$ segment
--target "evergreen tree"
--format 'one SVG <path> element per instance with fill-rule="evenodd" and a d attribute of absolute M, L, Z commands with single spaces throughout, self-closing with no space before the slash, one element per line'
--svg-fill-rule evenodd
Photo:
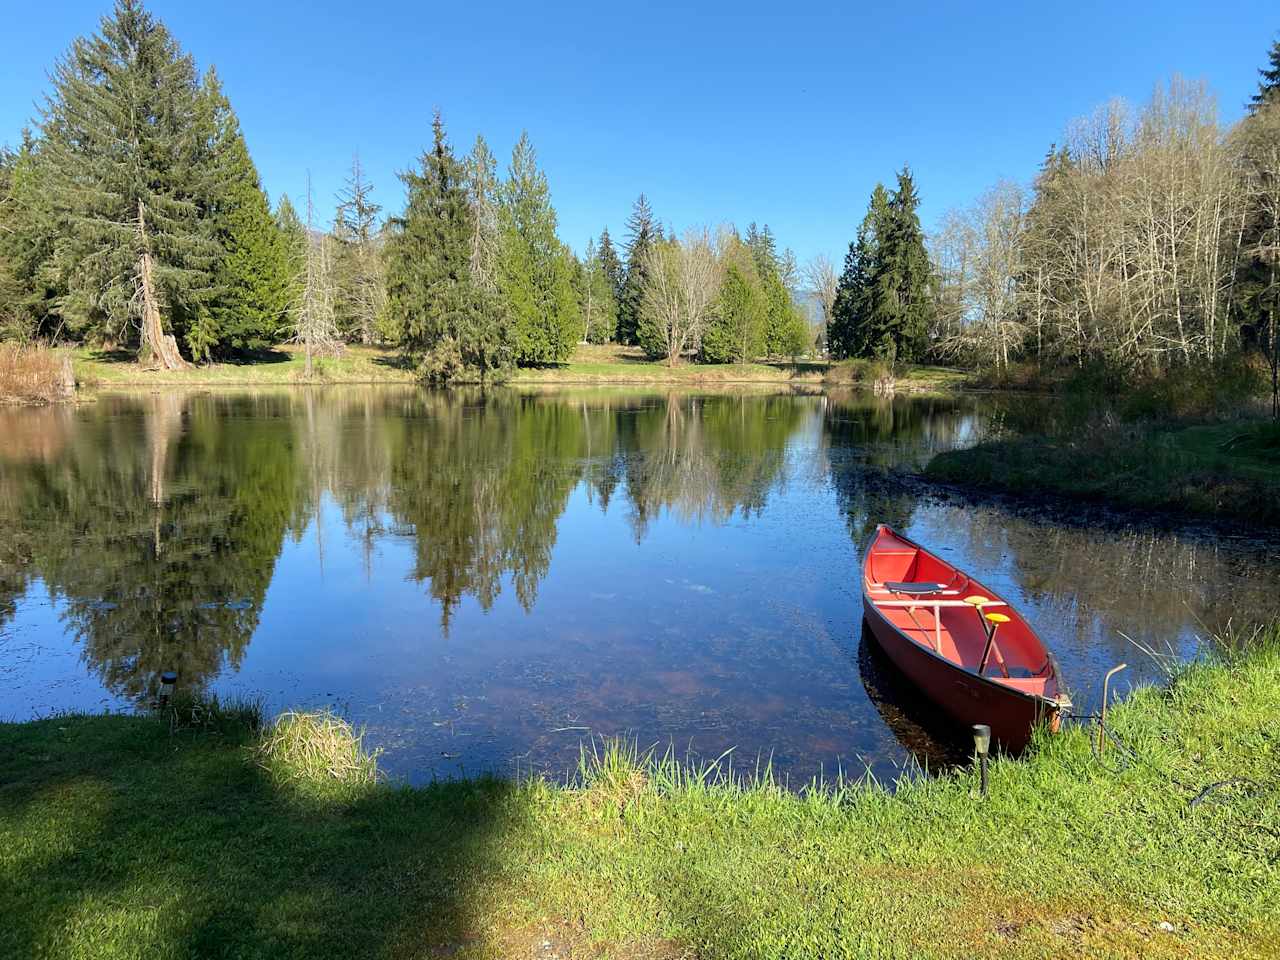
<path fill-rule="evenodd" d="M 499 186 L 496 170 L 496 159 L 482 136 L 478 135 L 466 163 L 468 193 L 472 208 L 473 228 L 471 254 L 472 279 L 482 290 L 497 293 L 498 268 L 501 246 L 501 234 Z"/>
<path fill-rule="evenodd" d="M 333 231 L 337 251 L 335 269 L 337 285 L 335 306 L 339 328 L 347 339 L 357 339 L 364 344 L 372 343 L 377 323 L 384 310 L 385 284 L 379 240 L 378 216 L 382 207 L 372 200 L 373 185 L 366 179 L 358 154 L 353 159 L 351 170 L 339 192 Z"/>
<path fill-rule="evenodd" d="M 880 240 L 874 269 L 870 278 L 870 298 L 867 324 L 874 338 L 869 346 L 876 355 L 889 361 L 919 362 L 926 354 L 934 304 L 930 294 L 932 269 L 917 211 L 919 200 L 909 169 L 905 167 L 898 175 L 898 185 L 890 199 L 886 230 Z"/>
<path fill-rule="evenodd" d="M 593 242 L 589 239 L 583 261 L 579 265 L 575 260 L 579 307 L 583 325 L 583 340 L 597 345 L 608 342 L 616 335 L 617 309 L 612 283 L 606 272 L 600 252 Z"/>
<path fill-rule="evenodd" d="M 195 66 L 162 24 L 145 11 L 138 0 L 118 0 L 96 36 L 78 39 L 53 69 L 53 90 L 43 111 L 41 127 L 48 183 L 58 237 L 48 268 L 65 291 L 58 308 L 71 329 L 97 339 L 114 339 L 137 345 L 142 356 L 172 367 L 183 362 L 166 327 L 191 350 L 190 331 L 204 319 L 216 291 L 216 268 L 221 253 L 209 215 L 215 196 L 212 117 L 201 97 Z"/>
<path fill-rule="evenodd" d="M 867 212 L 847 253 L 832 310 L 831 329 L 827 332 L 830 355 L 835 359 L 869 356 L 880 337 L 871 326 L 870 309 L 870 285 L 878 266 L 881 239 L 887 232 L 890 213 L 890 196 L 881 183 L 877 184 L 870 198 Z"/>
<path fill-rule="evenodd" d="M 40 155 L 40 142 L 24 129 L 21 143 L 16 151 L 0 150 L 0 338 L 13 338 L 25 341 L 50 334 L 57 329 L 53 322 L 60 288 L 50 283 L 41 266 L 51 258 L 56 233 Z"/>
<path fill-rule="evenodd" d="M 513 150 L 507 181 L 502 186 L 500 211 L 502 235 L 497 283 L 511 324 L 517 363 L 548 363 L 566 360 L 582 332 L 573 282 L 572 255 L 556 236 L 556 215 L 551 205 L 546 176 L 537 166 L 535 153 L 527 135 L 523 134 Z"/>
<path fill-rule="evenodd" d="M 609 284 L 616 305 L 622 297 L 625 273 L 622 263 L 613 245 L 607 226 L 602 232 L 597 250 L 602 270 Z"/>
<path fill-rule="evenodd" d="M 640 194 L 627 221 L 627 243 L 625 248 L 626 270 L 619 299 L 618 331 L 617 336 L 619 343 L 634 345 L 638 342 L 637 333 L 642 311 L 649 250 L 660 241 L 657 236 L 661 229 L 655 223 L 652 210 L 644 194 Z"/>
<path fill-rule="evenodd" d="M 287 194 L 282 194 L 274 215 L 275 224 L 281 238 L 287 275 L 290 280 L 290 305 L 297 301 L 302 276 L 305 270 L 308 239 L 306 228 Z"/>
<path fill-rule="evenodd" d="M 1273 42 L 1269 55 L 1267 67 L 1259 70 L 1260 78 L 1257 91 L 1250 100 L 1249 109 L 1251 113 L 1272 99 L 1280 88 L 1280 38 Z"/>
<path fill-rule="evenodd" d="M 512 348 L 508 331 L 493 300 L 474 283 L 471 272 L 472 210 L 466 187 L 466 169 L 453 157 L 439 113 L 433 121 L 433 146 L 420 160 L 419 168 L 400 175 L 408 193 L 405 213 L 392 221 L 387 256 L 389 311 L 400 323 L 399 338 L 403 350 L 429 380 L 447 381 L 470 369 L 484 378 L 511 365 Z"/>
<path fill-rule="evenodd" d="M 766 351 L 765 333 L 768 316 L 768 302 L 756 271 L 753 255 L 739 242 L 732 240 L 725 255 L 727 265 L 715 307 L 702 342 L 701 357 L 705 362 L 722 363 L 750 363 Z"/>
<path fill-rule="evenodd" d="M 196 359 L 229 349 L 256 349 L 279 340 L 288 328 L 293 279 L 286 242 L 277 226 L 237 120 L 213 70 L 208 71 L 203 87 L 214 116 L 214 162 L 218 171 L 219 193 L 213 215 L 217 238 L 223 250 L 216 274 L 217 296 L 210 310 L 188 332 L 188 342 Z"/>

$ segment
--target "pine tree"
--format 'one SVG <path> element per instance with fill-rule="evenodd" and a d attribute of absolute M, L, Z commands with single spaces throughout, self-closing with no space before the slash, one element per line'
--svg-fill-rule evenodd
<path fill-rule="evenodd" d="M 464 166 L 455 159 L 446 137 L 442 120 L 438 112 L 433 121 L 433 148 L 422 155 L 418 168 L 400 175 L 408 194 L 405 212 L 392 220 L 387 253 L 389 312 L 400 322 L 399 337 L 402 350 L 429 380 L 448 381 L 469 370 L 485 379 L 511 365 L 513 354 L 510 332 L 495 301 L 474 282 L 471 271 L 473 224 Z"/>
<path fill-rule="evenodd" d="M 208 214 L 214 205 L 211 116 L 202 100 L 195 66 L 162 24 L 145 11 L 138 0 L 119 0 L 95 36 L 78 39 L 53 69 L 53 90 L 43 111 L 41 127 L 58 238 L 49 268 L 67 291 L 60 303 L 61 315 L 74 330 L 98 339 L 116 339 L 137 345 L 141 356 L 171 368 L 184 363 L 168 328 L 182 342 L 207 311 L 216 289 L 216 266 L 221 253 Z"/>
<path fill-rule="evenodd" d="M 378 216 L 382 207 L 372 200 L 373 185 L 366 179 L 358 154 L 353 159 L 351 170 L 339 192 L 333 230 L 337 253 L 335 268 L 337 280 L 337 298 L 336 307 L 339 327 L 348 339 L 357 339 L 365 345 L 373 342 L 376 325 L 385 308 L 385 281 L 379 241 Z"/>
<path fill-rule="evenodd" d="M 218 174 L 218 195 L 213 215 L 217 238 L 223 250 L 216 274 L 217 296 L 207 314 L 188 332 L 188 343 L 196 360 L 230 349 L 257 349 L 279 340 L 287 332 L 293 295 L 293 277 L 286 242 L 277 226 L 237 120 L 213 69 L 206 75 L 203 92 L 213 110 L 215 132 L 214 161 Z"/>
<path fill-rule="evenodd" d="M 1268 67 L 1258 70 L 1260 77 L 1258 91 L 1252 97 L 1249 106 L 1250 113 L 1255 112 L 1263 105 L 1271 100 L 1280 88 L 1280 38 L 1273 42 L 1268 59 Z"/>
<path fill-rule="evenodd" d="M 867 212 L 847 253 L 833 306 L 828 340 L 830 355 L 836 359 L 870 356 L 880 339 L 879 333 L 871 326 L 870 305 L 871 281 L 878 268 L 881 240 L 887 232 L 890 213 L 890 197 L 883 185 L 878 183 L 872 193 Z"/>
<path fill-rule="evenodd" d="M 296 299 L 296 288 L 305 270 L 305 261 L 308 238 L 306 228 L 287 194 L 282 194 L 273 217 L 282 242 L 287 273 L 294 291 L 290 297 L 290 304 Z"/>
<path fill-rule="evenodd" d="M 626 269 L 620 296 L 617 338 L 619 343 L 633 345 L 638 343 L 637 332 L 642 311 L 649 250 L 661 241 L 657 235 L 662 229 L 655 224 L 652 210 L 644 194 L 640 194 L 627 221 L 627 240 L 625 251 Z"/>
<path fill-rule="evenodd" d="M 625 272 L 621 261 L 613 245 L 607 226 L 602 231 L 598 247 L 598 255 L 602 269 L 610 287 L 616 305 L 621 299 L 625 277 Z"/>
<path fill-rule="evenodd" d="M 556 236 L 556 215 L 551 203 L 545 174 L 537 167 L 536 156 L 527 134 L 523 134 L 513 150 L 507 181 L 501 187 L 501 208 L 502 239 L 497 282 L 513 329 L 517 363 L 552 363 L 567 359 L 582 332 L 573 282 L 572 255 Z"/>

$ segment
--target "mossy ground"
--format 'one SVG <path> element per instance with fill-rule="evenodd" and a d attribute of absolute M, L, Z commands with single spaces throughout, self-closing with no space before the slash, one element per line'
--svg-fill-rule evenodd
<path fill-rule="evenodd" d="M 904 783 L 893 793 L 872 785 L 821 787 L 796 795 L 766 781 L 747 787 L 616 747 L 588 760 L 571 785 L 481 779 L 412 789 L 362 777 L 337 790 L 303 789 L 310 765 L 293 778 L 263 757 L 263 736 L 249 719 L 207 712 L 200 723 L 171 723 L 162 716 L 67 716 L 0 727 L 0 956 L 24 957 L 862 957 L 1270 957 L 1280 937 L 1280 633 L 1248 653 L 1188 667 L 1166 689 L 1142 688 L 1111 713 L 1111 724 L 1140 760 L 1115 747 L 1099 763 L 1082 728 L 1038 744 L 1027 759 L 994 763 L 988 800 L 977 799 L 967 772 Z M 1204 785 L 1230 781 L 1194 803 Z"/>

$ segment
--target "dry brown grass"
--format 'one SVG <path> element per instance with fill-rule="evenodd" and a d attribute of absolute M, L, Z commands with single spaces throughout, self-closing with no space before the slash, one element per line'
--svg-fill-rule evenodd
<path fill-rule="evenodd" d="M 64 354 L 43 345 L 24 345 L 12 342 L 0 343 L 0 401 L 24 403 L 50 403 L 68 399 L 74 395 L 74 378 L 70 376 L 70 361 Z"/>

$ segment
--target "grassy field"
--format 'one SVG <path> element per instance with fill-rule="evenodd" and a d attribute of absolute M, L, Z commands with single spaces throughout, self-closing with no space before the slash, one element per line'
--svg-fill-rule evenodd
<path fill-rule="evenodd" d="M 1234 421 L 1198 426 L 1112 424 L 1059 437 L 1021 436 L 1000 439 L 937 455 L 925 470 L 930 479 L 1022 493 L 1050 492 L 1080 498 L 1104 500 L 1133 506 L 1280 525 L 1280 425 L 1269 422 Z"/>
<path fill-rule="evenodd" d="M 587 763 L 575 786 L 476 780 L 412 789 L 381 783 L 340 723 L 293 718 L 271 731 L 255 732 L 249 714 L 206 712 L 199 717 L 66 716 L 0 727 L 0 956 L 73 958 L 276 957 L 609 957 L 792 958 L 823 957 L 1274 957 L 1280 927 L 1280 631 L 1246 654 L 1186 668 L 1167 689 L 1142 688 L 1112 712 L 1111 724 L 1138 759 L 1114 745 L 1100 762 L 1080 728 L 1038 745 L 1029 759 L 994 763 L 989 799 L 979 800 L 968 772 L 903 785 L 895 794 L 873 786 L 817 789 L 798 796 L 765 783 L 741 788 L 615 749 Z"/>
<path fill-rule="evenodd" d="M 143 369 L 127 356 L 82 349 L 75 352 L 74 365 L 78 381 L 85 386 L 190 385 L 245 385 L 317 383 L 414 383 L 414 372 L 401 363 L 397 353 L 387 348 L 348 346 L 339 357 L 317 358 L 317 369 L 312 381 L 305 380 L 302 350 L 295 345 L 282 345 L 241 362 L 205 364 L 174 372 Z M 673 367 L 646 359 L 638 348 L 582 345 L 567 363 L 515 370 L 510 382 L 527 385 L 660 384 L 704 385 L 742 383 L 855 385 L 865 380 L 875 365 L 855 362 L 831 365 L 823 361 L 789 363 L 709 364 L 683 363 Z M 961 372 L 937 366 L 900 369 L 896 384 L 900 390 L 943 391 L 961 386 L 966 376 Z"/>

